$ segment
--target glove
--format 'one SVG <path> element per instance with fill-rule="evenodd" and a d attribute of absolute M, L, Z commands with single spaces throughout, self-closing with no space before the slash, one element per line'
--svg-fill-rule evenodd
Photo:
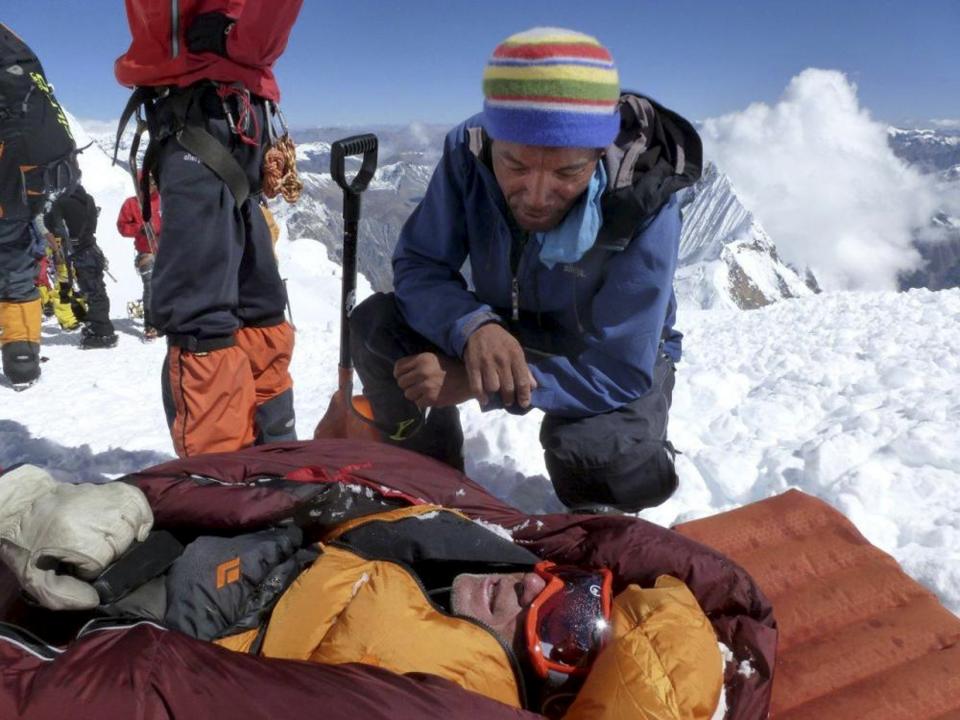
<path fill-rule="evenodd" d="M 228 35 L 235 24 L 234 20 L 219 12 L 208 12 L 197 16 L 186 31 L 185 37 L 188 50 L 193 53 L 211 52 L 227 58 L 226 44 Z"/>
<path fill-rule="evenodd" d="M 77 295 L 71 295 L 69 303 L 75 318 L 80 322 L 86 322 L 88 315 L 88 305 L 85 297 Z"/>
<path fill-rule="evenodd" d="M 59 295 L 60 303 L 66 305 L 70 304 L 72 296 L 72 285 L 67 282 L 59 282 Z"/>
<path fill-rule="evenodd" d="M 58 483 L 42 469 L 28 464 L 0 476 L 0 557 L 17 577 L 22 587 L 44 607 L 54 610 L 74 610 L 91 609 L 100 604 L 98 594 L 89 582 L 126 551 L 133 542 L 145 540 L 153 523 L 152 511 L 142 492 L 134 486 L 119 481 L 100 485 Z M 75 569 L 76 575 L 58 574 L 55 569 L 61 561 Z"/>

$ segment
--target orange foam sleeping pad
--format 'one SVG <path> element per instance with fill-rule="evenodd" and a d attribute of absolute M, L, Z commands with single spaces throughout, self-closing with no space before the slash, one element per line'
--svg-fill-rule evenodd
<path fill-rule="evenodd" d="M 781 495 L 711 517 L 679 525 L 674 529 L 731 557 L 751 574 L 773 604 L 780 631 L 771 707 L 772 720 L 960 720 L 960 619 L 940 604 L 935 595 L 907 575 L 893 558 L 869 543 L 846 517 L 823 501 L 793 489 Z"/>

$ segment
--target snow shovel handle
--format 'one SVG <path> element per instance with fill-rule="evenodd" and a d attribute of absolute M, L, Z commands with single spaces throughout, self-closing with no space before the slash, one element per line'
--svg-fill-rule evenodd
<path fill-rule="evenodd" d="M 331 174 L 333 178 L 345 193 L 354 194 L 362 193 L 366 188 L 376 172 L 378 157 L 378 139 L 376 135 L 369 133 L 337 140 L 331 144 Z M 347 182 L 345 174 L 345 158 L 362 154 L 361 168 L 351 181 Z"/>

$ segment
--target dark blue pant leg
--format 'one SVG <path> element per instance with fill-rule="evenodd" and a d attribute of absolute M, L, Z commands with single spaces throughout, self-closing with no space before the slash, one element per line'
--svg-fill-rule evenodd
<path fill-rule="evenodd" d="M 667 439 L 668 416 L 675 379 L 675 368 L 672 360 L 662 354 L 655 365 L 653 386 L 648 393 L 628 405 L 610 412 L 584 418 L 563 418 L 547 414 L 541 427 L 540 439 L 544 449 L 546 465 L 558 497 L 568 507 L 610 506 L 629 513 L 661 504 L 673 494 L 678 484 L 673 458 L 674 452 Z"/>
<path fill-rule="evenodd" d="M 434 345 L 411 329 L 401 315 L 393 294 L 378 293 L 368 298 L 354 309 L 350 317 L 351 339 L 351 354 L 355 369 L 363 384 L 364 395 L 368 397 L 379 424 L 400 429 L 405 423 L 418 422 L 422 414 L 416 405 L 405 398 L 393 375 L 393 368 L 396 361 L 403 357 L 424 352 L 440 352 Z M 391 438 L 384 432 L 386 442 L 438 459 L 458 469 L 463 470 L 463 434 L 457 407 L 432 408 L 423 425 L 412 435 L 402 440 Z"/>

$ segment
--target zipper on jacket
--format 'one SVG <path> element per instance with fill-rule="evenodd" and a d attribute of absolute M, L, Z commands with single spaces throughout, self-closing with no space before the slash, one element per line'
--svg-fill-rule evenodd
<path fill-rule="evenodd" d="M 529 233 L 525 231 L 520 231 L 518 240 L 518 233 L 514 232 L 514 228 L 511 226 L 511 242 L 510 253 L 511 275 L 511 316 L 514 323 L 518 322 L 520 317 L 520 300 L 519 271 L 522 266 L 524 253 L 529 240 Z"/>
<path fill-rule="evenodd" d="M 577 326 L 577 330 L 582 335 L 585 331 L 580 318 L 578 299 L 578 280 L 581 275 L 579 272 L 574 272 L 573 287 L 573 305 L 575 321 Z"/>
<path fill-rule="evenodd" d="M 179 0 L 171 0 L 171 46 L 172 58 L 177 58 L 179 54 L 179 20 Z"/>
<path fill-rule="evenodd" d="M 429 605 L 440 614 L 466 621 L 487 631 L 498 643 L 504 651 L 515 677 L 521 708 L 528 709 L 528 703 L 527 690 L 523 672 L 518 659 L 512 648 L 488 625 L 477 619 L 455 613 L 449 612 L 435 602 L 429 594 L 422 581 L 410 565 L 398 560 L 389 560 L 375 557 L 341 541 L 332 541 L 329 546 L 338 547 L 347 551 L 353 553 L 366 560 L 374 562 L 383 562 L 395 565 L 407 573 L 416 584 Z"/>

